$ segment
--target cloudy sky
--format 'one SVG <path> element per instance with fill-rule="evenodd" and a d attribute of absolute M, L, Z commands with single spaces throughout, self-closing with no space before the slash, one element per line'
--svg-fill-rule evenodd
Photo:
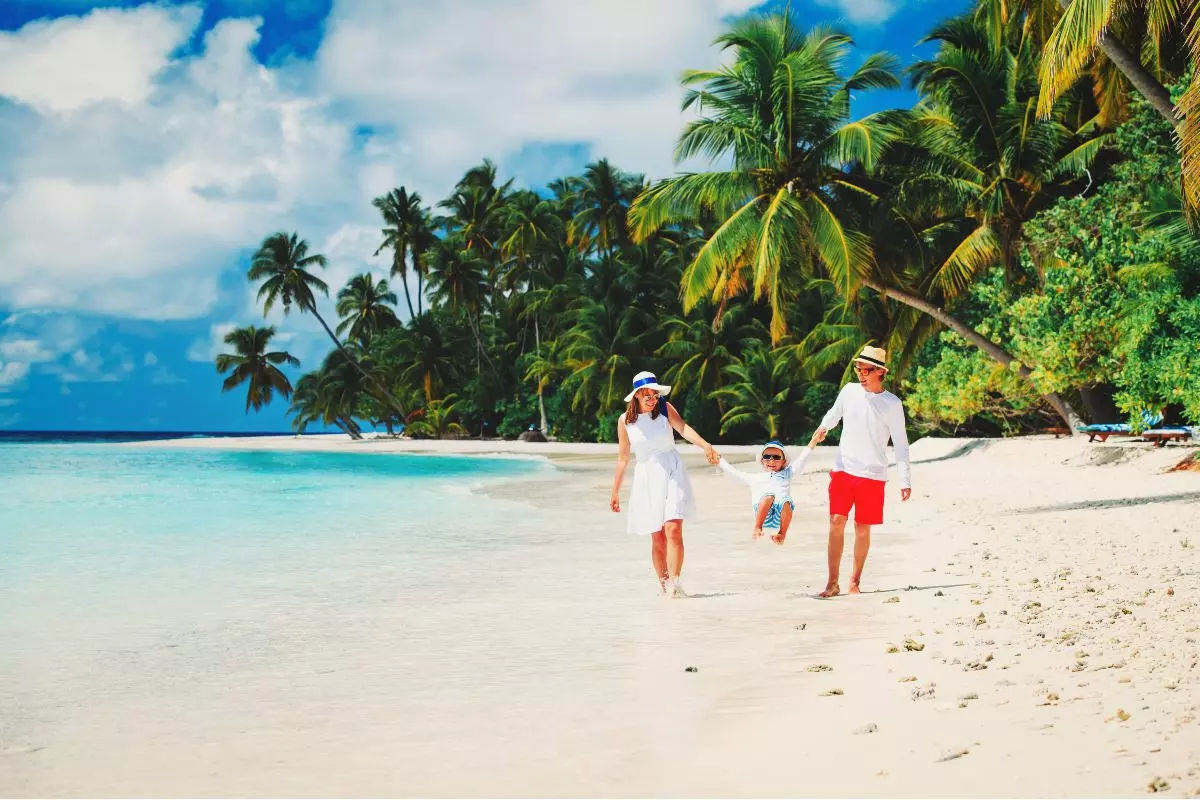
<path fill-rule="evenodd" d="M 234 325 L 261 322 L 243 275 L 249 253 L 273 230 L 297 231 L 331 259 L 326 281 L 335 288 L 355 273 L 385 268 L 372 254 L 379 234 L 369 199 L 401 184 L 431 200 L 443 198 L 464 170 L 487 156 L 519 184 L 537 188 L 602 156 L 626 170 L 661 176 L 672 172 L 671 149 L 680 127 L 678 73 L 718 63 L 711 42 L 730 18 L 774 5 L 746 0 L 224 0 L 144 3 L 133 0 L 0 0 L 0 428 L 242 431 L 287 429 L 283 404 L 246 417 L 241 394 L 222 395 L 212 361 L 224 332 Z M 853 34 L 863 53 L 885 48 L 909 62 L 928 24 L 965 6 L 964 0 L 791 0 L 791 9 L 804 23 L 836 23 Z M 312 366 L 327 349 L 314 321 L 274 318 L 289 351 Z M 907 91 L 862 100 L 856 114 L 912 101 Z"/>

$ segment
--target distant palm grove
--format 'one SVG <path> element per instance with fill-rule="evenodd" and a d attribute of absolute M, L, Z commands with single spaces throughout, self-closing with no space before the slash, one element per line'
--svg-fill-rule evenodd
<path fill-rule="evenodd" d="M 1165 414 L 1168 422 L 1200 423 L 1200 249 L 1193 235 L 1200 153 L 1191 43 L 1200 40 L 1188 3 L 1076 0 L 1064 11 L 1058 0 L 982 1 L 971 12 L 939 23 L 928 35 L 937 55 L 903 69 L 891 54 L 857 54 L 848 36 L 779 14 L 745 17 L 717 40 L 726 67 L 682 75 L 682 105 L 691 114 L 677 139 L 676 158 L 711 168 L 651 182 L 602 159 L 537 191 L 512 187 L 487 160 L 467 172 L 447 198 L 434 202 L 402 187 L 372 201 L 380 220 L 379 250 L 391 259 L 390 280 L 364 273 L 337 289 L 320 280 L 325 258 L 297 233 L 279 232 L 265 238 L 247 270 L 263 309 L 314 315 L 331 340 L 328 355 L 292 382 L 282 369 L 296 360 L 273 346 L 270 326 L 234 329 L 217 364 L 226 389 L 244 388 L 249 411 L 279 397 L 289 400 L 294 429 L 336 427 L 358 438 L 367 427 L 423 436 L 516 436 L 532 427 L 560 440 L 609 441 L 633 373 L 648 368 L 675 387 L 672 400 L 703 435 L 733 441 L 807 436 L 836 394 L 856 351 L 870 342 L 890 352 L 889 386 L 904 398 L 911 424 L 921 432 L 1004 434 L 1126 420 L 1141 426 L 1144 412 Z M 916 106 L 856 117 L 851 106 L 866 93 L 908 83 L 920 93 Z M 337 319 L 321 316 L 317 300 L 334 292 Z"/>

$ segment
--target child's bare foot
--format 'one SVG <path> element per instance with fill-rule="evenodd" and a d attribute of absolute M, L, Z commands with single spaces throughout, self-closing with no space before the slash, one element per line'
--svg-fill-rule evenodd
<path fill-rule="evenodd" d="M 835 581 L 831 581 L 827 586 L 825 590 L 818 595 L 820 598 L 831 598 L 840 594 L 840 589 L 839 584 Z"/>
<path fill-rule="evenodd" d="M 756 540 L 763 536 L 763 529 L 760 527 L 753 529 L 752 538 Z"/>
<path fill-rule="evenodd" d="M 771 540 L 777 545 L 782 545 L 786 538 L 786 534 L 780 533 L 771 536 Z"/>

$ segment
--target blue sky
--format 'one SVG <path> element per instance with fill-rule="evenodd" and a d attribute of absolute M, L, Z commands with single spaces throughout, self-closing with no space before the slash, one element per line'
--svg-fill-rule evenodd
<path fill-rule="evenodd" d="M 212 362 L 225 330 L 262 320 L 243 277 L 247 257 L 266 234 L 294 229 L 331 259 L 326 278 L 333 288 L 368 269 L 383 276 L 370 198 L 401 184 L 431 200 L 442 198 L 465 169 L 488 156 L 520 184 L 537 186 L 604 156 L 626 170 L 657 176 L 671 173 L 671 145 L 681 125 L 677 76 L 684 68 L 714 66 L 719 56 L 709 44 L 729 17 L 756 9 L 754 0 L 502 0 L 226 0 L 144 3 L 133 0 L 1 0 L 0 5 L 0 295 L 0 429 L 287 430 L 285 403 L 246 416 L 241 393 L 222 394 Z M 929 25 L 966 7 L 957 0 L 793 0 L 789 7 L 805 23 L 835 23 L 855 36 L 861 55 L 885 48 L 909 62 Z M 272 316 L 285 347 L 310 367 L 327 348 L 313 320 Z M 857 101 L 858 114 L 912 102 L 910 91 L 871 94 Z"/>

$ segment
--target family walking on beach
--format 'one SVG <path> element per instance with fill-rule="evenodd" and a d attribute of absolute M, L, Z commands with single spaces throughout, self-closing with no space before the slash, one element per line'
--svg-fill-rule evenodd
<path fill-rule="evenodd" d="M 645 371 L 634 377 L 632 390 L 626 397 L 627 409 L 617 422 L 619 449 L 610 506 L 613 512 L 621 512 L 619 493 L 632 452 L 636 459 L 628 510 L 628 532 L 651 536 L 653 565 L 663 593 L 672 598 L 685 596 L 679 581 L 684 559 L 683 522 L 694 515 L 694 492 L 674 441 L 674 433 L 704 450 L 708 462 L 749 487 L 754 518 L 753 538 L 761 538 L 767 530 L 776 544 L 784 544 L 794 509 L 791 491 L 792 475 L 801 471 L 813 448 L 840 422 L 843 430 L 829 484 L 828 580 L 819 597 L 828 598 L 841 594 L 840 573 L 846 522 L 854 509 L 854 566 L 847 592 L 857 595 L 870 546 L 871 527 L 882 523 L 888 463 L 886 448 L 891 441 L 900 478 L 902 502 L 911 497 L 911 475 L 903 406 L 898 397 L 882 388 L 887 371 L 885 350 L 868 345 L 854 361 L 858 381 L 845 385 L 801 454 L 791 463 L 781 442 L 767 442 L 758 453 L 759 471 L 746 474 L 731 465 L 687 423 L 666 399 L 672 387 L 659 384 L 654 374 Z"/>

